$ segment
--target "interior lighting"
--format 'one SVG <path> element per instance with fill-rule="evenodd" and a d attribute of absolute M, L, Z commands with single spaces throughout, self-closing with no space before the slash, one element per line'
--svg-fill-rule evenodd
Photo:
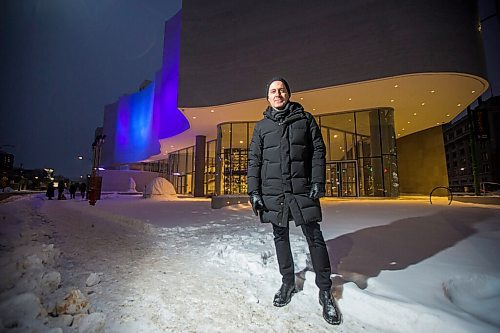
<path fill-rule="evenodd" d="M 402 135 L 398 133 L 397 135 L 398 137 Z"/>
<path fill-rule="evenodd" d="M 406 122 L 409 124 L 410 124 L 410 121 Z"/>
<path fill-rule="evenodd" d="M 402 128 L 402 131 L 406 130 L 404 129 L 406 128 Z"/>
<path fill-rule="evenodd" d="M 213 108 L 212 110 L 210 110 L 211 113 L 215 113 L 214 112 Z"/>
<path fill-rule="evenodd" d="M 316 111 L 316 109 L 314 108 L 311 110 Z"/>
<path fill-rule="evenodd" d="M 458 105 L 457 103 L 457 107 L 460 107 L 461 106 L 460 102 Z"/>
<path fill-rule="evenodd" d="M 475 90 L 472 90 L 471 93 L 474 94 L 475 92 Z"/>
<path fill-rule="evenodd" d="M 391 99 L 390 102 L 394 102 L 394 99 Z"/>
<path fill-rule="evenodd" d="M 413 116 L 416 116 L 418 114 L 415 112 L 414 111 Z"/>
<path fill-rule="evenodd" d="M 241 140 L 238 142 L 241 144 L 243 144 L 243 141 Z"/>
<path fill-rule="evenodd" d="M 393 86 L 395 87 L 393 88 L 398 88 L 398 84 L 397 84 Z"/>
<path fill-rule="evenodd" d="M 432 90 L 429 92 L 434 93 L 435 93 L 435 90 Z"/>
<path fill-rule="evenodd" d="M 424 106 L 425 104 L 425 102 L 422 102 L 421 105 Z"/>
<path fill-rule="evenodd" d="M 336 134 L 335 133 L 334 138 L 337 138 L 339 136 Z"/>
<path fill-rule="evenodd" d="M 446 117 L 450 117 L 450 114 L 446 114 Z"/>
<path fill-rule="evenodd" d="M 303 97 L 300 97 L 300 100 L 303 100 Z"/>
<path fill-rule="evenodd" d="M 352 98 L 348 98 L 349 101 L 352 101 Z"/>
<path fill-rule="evenodd" d="M 194 116 L 193 115 L 192 119 L 196 119 L 198 117 Z"/>

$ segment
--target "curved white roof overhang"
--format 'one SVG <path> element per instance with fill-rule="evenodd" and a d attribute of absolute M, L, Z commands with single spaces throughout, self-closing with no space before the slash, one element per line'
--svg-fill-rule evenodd
<path fill-rule="evenodd" d="M 305 91 L 293 91 L 291 100 L 301 103 L 305 109 L 315 115 L 319 115 L 358 110 L 381 107 L 392 107 L 395 111 L 395 128 L 398 138 L 449 122 L 474 101 L 488 88 L 488 82 L 483 78 L 472 75 L 460 73 L 437 73 L 415 73 Z M 267 101 L 263 98 L 222 105 L 196 108 L 180 108 L 190 123 L 190 128 L 184 132 L 173 137 L 160 140 L 162 153 L 151 157 L 150 161 L 164 158 L 170 152 L 194 145 L 196 135 L 204 135 L 209 140 L 215 139 L 217 134 L 217 125 L 225 122 L 256 121 L 262 118 L 262 114 L 267 105 Z"/>

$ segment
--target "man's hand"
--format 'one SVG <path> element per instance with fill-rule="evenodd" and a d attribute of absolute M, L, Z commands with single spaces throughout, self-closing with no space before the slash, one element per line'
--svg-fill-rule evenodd
<path fill-rule="evenodd" d="M 312 183 L 309 195 L 309 198 L 316 200 L 324 196 L 325 194 L 325 189 L 324 191 L 325 186 L 324 184 L 316 183 Z"/>
<path fill-rule="evenodd" d="M 253 211 L 256 216 L 258 216 L 259 211 L 261 211 L 265 209 L 265 208 L 262 197 L 261 196 L 258 192 L 252 192 L 250 195 L 250 202 L 252 206 Z"/>

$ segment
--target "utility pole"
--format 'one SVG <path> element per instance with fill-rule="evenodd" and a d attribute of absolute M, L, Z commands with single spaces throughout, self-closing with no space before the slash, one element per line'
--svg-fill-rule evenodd
<path fill-rule="evenodd" d="M 101 193 L 102 179 L 98 174 L 98 170 L 100 163 L 102 145 L 103 145 L 105 141 L 106 135 L 97 135 L 92 145 L 93 153 L 91 176 L 89 182 L 89 187 L 88 194 L 89 204 L 93 206 L 96 204 L 97 200 L 100 200 Z"/>

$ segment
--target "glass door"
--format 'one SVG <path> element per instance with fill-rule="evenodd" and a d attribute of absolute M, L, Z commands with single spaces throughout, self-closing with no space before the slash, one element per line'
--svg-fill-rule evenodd
<path fill-rule="evenodd" d="M 326 166 L 326 196 L 329 197 L 338 197 L 339 195 L 340 181 L 337 169 L 338 163 L 333 162 L 335 163 L 327 163 Z"/>
<path fill-rule="evenodd" d="M 326 196 L 333 197 L 357 197 L 358 193 L 357 164 L 356 160 L 350 160 L 348 161 L 342 161 L 328 162 L 326 166 L 326 174 L 327 178 L 326 183 Z"/>

